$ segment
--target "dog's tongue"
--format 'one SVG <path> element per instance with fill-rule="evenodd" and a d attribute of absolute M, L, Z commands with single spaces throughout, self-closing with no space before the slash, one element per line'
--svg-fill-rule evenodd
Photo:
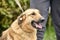
<path fill-rule="evenodd" d="M 36 27 L 41 29 L 42 27 L 43 26 L 39 23 L 40 24 L 34 23 Z"/>

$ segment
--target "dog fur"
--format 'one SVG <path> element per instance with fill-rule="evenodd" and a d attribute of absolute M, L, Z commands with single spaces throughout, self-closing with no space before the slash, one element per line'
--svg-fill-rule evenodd
<path fill-rule="evenodd" d="M 37 40 L 36 31 L 38 30 L 36 28 L 32 27 L 31 22 L 33 20 L 37 21 L 41 18 L 43 17 L 41 16 L 39 10 L 35 9 L 29 9 L 27 10 L 17 17 L 17 18 L 11 25 L 8 29 L 3 32 L 1 37 L 0 40 Z M 36 14 L 31 14 L 34 13 Z"/>

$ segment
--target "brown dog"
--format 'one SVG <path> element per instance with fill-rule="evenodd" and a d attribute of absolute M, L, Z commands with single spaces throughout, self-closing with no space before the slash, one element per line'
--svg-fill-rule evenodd
<path fill-rule="evenodd" d="M 11 27 L 7 29 L 7 30 L 2 33 L 2 36 L 0 40 L 37 40 L 36 33 L 37 29 L 35 28 L 42 28 L 41 24 L 39 23 L 43 21 L 43 18 L 40 14 L 39 10 L 35 9 L 29 9 L 24 12 L 19 16 L 18 17 L 11 25 Z M 41 21 L 41 19 L 42 19 L 42 20 Z"/>

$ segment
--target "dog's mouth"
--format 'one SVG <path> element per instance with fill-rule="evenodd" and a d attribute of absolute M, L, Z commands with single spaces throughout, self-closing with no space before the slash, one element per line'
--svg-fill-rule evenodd
<path fill-rule="evenodd" d="M 40 22 L 32 21 L 31 24 L 34 28 L 41 29 L 42 27 L 41 23 Z"/>

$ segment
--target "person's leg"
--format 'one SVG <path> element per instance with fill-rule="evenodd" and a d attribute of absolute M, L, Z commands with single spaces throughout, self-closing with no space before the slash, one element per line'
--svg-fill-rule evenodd
<path fill-rule="evenodd" d="M 52 3 L 52 5 L 51 10 L 52 8 L 51 12 L 53 23 L 55 28 L 57 39 L 58 40 L 60 40 L 60 0 L 53 0 Z"/>
<path fill-rule="evenodd" d="M 49 0 L 30 0 L 30 8 L 35 8 L 40 10 L 41 14 L 45 19 L 45 20 L 42 24 L 43 28 L 42 29 L 38 29 L 37 32 L 37 40 L 42 40 L 43 38 L 44 32 L 46 27 L 46 23 L 48 16 L 48 14 L 49 2 L 50 4 Z"/>

